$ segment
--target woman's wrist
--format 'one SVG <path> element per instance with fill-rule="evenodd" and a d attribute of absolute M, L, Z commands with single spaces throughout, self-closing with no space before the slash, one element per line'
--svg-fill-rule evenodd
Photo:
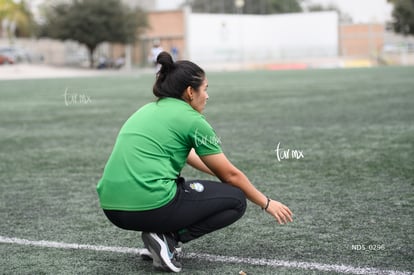
<path fill-rule="evenodd" d="M 271 199 L 268 197 L 266 197 L 267 200 L 265 205 L 264 206 L 263 208 L 262 206 L 262 210 L 266 211 L 268 209 Z"/>

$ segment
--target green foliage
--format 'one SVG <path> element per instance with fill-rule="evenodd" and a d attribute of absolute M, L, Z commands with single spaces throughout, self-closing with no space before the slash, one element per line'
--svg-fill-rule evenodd
<path fill-rule="evenodd" d="M 207 0 L 194 0 L 191 4 L 192 9 L 194 12 L 207 13 L 236 13 L 241 12 L 245 14 L 263 14 L 286 13 L 301 12 L 302 10 L 300 4 L 301 0 L 244 0 L 244 4 L 240 11 L 236 6 L 236 1 L 234 0 L 213 1 Z"/>
<path fill-rule="evenodd" d="M 405 35 L 414 35 L 414 0 L 387 0 L 394 4 L 392 15 L 394 19 L 393 25 L 394 29 L 397 33 L 401 33 Z"/>
<path fill-rule="evenodd" d="M 302 9 L 299 2 L 296 0 L 295 1 L 289 0 L 271 0 L 269 4 L 270 6 L 270 12 L 268 13 L 289 13 L 300 12 L 303 10 Z"/>
<path fill-rule="evenodd" d="M 350 15 L 341 11 L 336 5 L 332 4 L 330 4 L 326 6 L 319 4 L 312 4 L 307 7 L 307 10 L 310 12 L 335 11 L 338 13 L 340 22 L 343 23 L 352 23 L 352 19 Z"/>
<path fill-rule="evenodd" d="M 51 7 L 45 11 L 46 22 L 43 26 L 40 35 L 63 40 L 71 39 L 85 45 L 90 50 L 91 66 L 93 66 L 93 53 L 97 46 L 102 42 L 133 43 L 141 30 L 147 26 L 147 22 L 146 15 L 139 9 L 132 11 L 126 6 L 122 5 L 119 0 L 78 0 L 68 3 L 63 2 Z"/>
<path fill-rule="evenodd" d="M 6 19 L 10 24 L 12 21 L 16 28 L 12 30 L 9 25 L 8 35 L 11 37 L 29 37 L 34 31 L 36 27 L 36 24 L 34 20 L 33 15 L 30 10 L 25 1 L 21 1 L 17 3 L 12 0 L 0 0 L 0 23 L 2 23 L 3 19 Z"/>

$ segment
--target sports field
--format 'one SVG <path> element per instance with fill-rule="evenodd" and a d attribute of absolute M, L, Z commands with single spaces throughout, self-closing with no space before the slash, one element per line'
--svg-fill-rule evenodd
<path fill-rule="evenodd" d="M 388 67 L 367 69 L 208 73 L 210 98 L 205 113 L 220 138 L 225 153 L 265 194 L 286 204 L 294 213 L 294 223 L 281 227 L 258 207 L 250 203 L 244 217 L 237 223 L 184 246 L 183 274 L 238 274 L 242 270 L 248 274 L 411 274 L 414 269 L 414 67 Z M 0 274 L 156 274 L 150 263 L 140 259 L 137 254 L 143 247 L 139 233 L 120 230 L 108 222 L 99 207 L 95 188 L 121 125 L 136 109 L 153 99 L 152 92 L 153 75 L 144 74 L 133 77 L 106 77 L 0 81 Z M 209 178 L 187 167 L 182 174 L 187 178 Z"/>

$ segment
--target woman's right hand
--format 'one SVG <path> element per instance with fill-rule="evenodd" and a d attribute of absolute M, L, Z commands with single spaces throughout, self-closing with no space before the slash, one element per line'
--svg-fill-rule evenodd
<path fill-rule="evenodd" d="M 266 212 L 273 216 L 278 222 L 280 224 L 286 224 L 289 222 L 293 222 L 292 216 L 293 214 L 289 208 L 283 204 L 277 201 L 271 200 L 270 200 L 269 204 L 266 210 Z"/>

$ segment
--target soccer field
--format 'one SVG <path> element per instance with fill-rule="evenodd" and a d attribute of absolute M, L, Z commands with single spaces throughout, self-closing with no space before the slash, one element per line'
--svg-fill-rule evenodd
<path fill-rule="evenodd" d="M 414 269 L 414 66 L 362 69 L 207 73 L 210 97 L 205 112 L 207 119 L 215 129 L 228 158 L 249 177 L 252 182 L 267 195 L 286 204 L 294 213 L 294 223 L 282 226 L 250 202 L 244 217 L 236 223 L 184 246 L 183 274 L 238 274 L 242 270 L 248 274 L 334 274 L 339 273 L 374 274 L 411 274 Z M 118 229 L 107 220 L 100 208 L 95 188 L 119 130 L 125 120 L 137 109 L 154 98 L 152 94 L 153 75 L 142 74 L 134 77 L 109 77 L 0 81 L 0 274 L 157 274 L 150 263 L 140 259 L 137 253 L 143 246 L 139 233 Z M 210 178 L 186 166 L 182 174 L 187 178 Z"/>

